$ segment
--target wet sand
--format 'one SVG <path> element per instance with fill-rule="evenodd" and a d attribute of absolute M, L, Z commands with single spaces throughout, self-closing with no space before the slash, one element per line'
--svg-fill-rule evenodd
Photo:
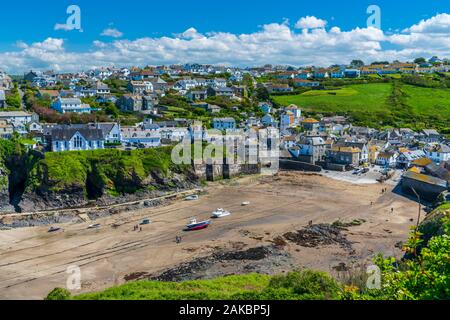
<path fill-rule="evenodd" d="M 80 224 L 60 225 L 65 231 L 52 234 L 47 233 L 48 227 L 26 228 L 0 232 L 0 299 L 41 299 L 55 287 L 65 287 L 68 275 L 66 271 L 68 266 L 77 266 L 81 268 L 82 289 L 73 293 L 94 291 L 122 283 L 126 275 L 141 272 L 154 273 L 201 256 L 207 255 L 221 249 L 246 248 L 272 244 L 274 238 L 287 232 L 298 230 L 310 223 L 332 223 L 339 219 L 347 223 L 355 219 L 366 219 L 362 225 L 349 228 L 345 235 L 353 244 L 353 254 L 336 245 L 307 248 L 290 243 L 283 248 L 294 258 L 295 266 L 330 271 L 340 263 L 350 264 L 367 262 L 378 252 L 399 257 L 402 253 L 394 244 L 407 239 L 410 225 L 414 224 L 417 213 L 417 203 L 391 192 L 394 186 L 377 184 L 357 185 L 320 176 L 289 172 L 282 172 L 276 177 L 247 177 L 227 182 L 215 183 L 206 188 L 207 194 L 196 201 L 180 201 L 161 207 L 144 209 Z M 231 211 L 232 216 L 215 220 L 208 229 L 187 233 L 181 231 L 192 216 L 200 220 L 209 218 L 212 211 L 219 207 Z M 152 223 L 143 227 L 142 233 L 132 228 L 144 218 L 150 218 Z M 87 230 L 88 225 L 101 222 L 102 227 L 97 230 Z M 184 238 L 181 244 L 175 244 L 175 238 L 178 234 Z M 250 201 L 250 206 L 241 206 L 242 201 Z M 111 227 L 116 222 L 123 223 L 118 228 Z M 390 191 L 382 195 L 381 190 L 386 187 Z"/>

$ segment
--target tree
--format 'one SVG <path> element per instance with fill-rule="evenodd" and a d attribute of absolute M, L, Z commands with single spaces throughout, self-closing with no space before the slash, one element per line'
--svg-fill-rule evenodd
<path fill-rule="evenodd" d="M 261 87 L 257 89 L 256 94 L 259 101 L 268 101 L 270 99 L 270 95 L 266 87 Z"/>
<path fill-rule="evenodd" d="M 426 59 L 422 57 L 418 57 L 420 58 L 416 58 L 414 61 L 414 63 L 419 64 L 421 64 L 426 63 Z"/>
<path fill-rule="evenodd" d="M 370 64 L 372 65 L 387 65 L 390 63 L 387 61 L 375 61 Z"/>
<path fill-rule="evenodd" d="M 359 68 L 364 66 L 366 64 L 361 60 L 352 60 L 351 65 L 353 67 Z"/>

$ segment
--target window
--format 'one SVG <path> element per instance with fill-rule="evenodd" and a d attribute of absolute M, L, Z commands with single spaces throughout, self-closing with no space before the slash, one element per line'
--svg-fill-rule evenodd
<path fill-rule="evenodd" d="M 76 136 L 74 139 L 74 148 L 81 148 L 82 146 L 82 138 L 80 136 Z"/>

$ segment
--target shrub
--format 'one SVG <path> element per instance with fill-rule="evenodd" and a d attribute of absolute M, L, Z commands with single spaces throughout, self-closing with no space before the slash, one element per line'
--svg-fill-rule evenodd
<path fill-rule="evenodd" d="M 337 297 L 339 293 L 340 287 L 336 281 L 327 273 L 309 270 L 292 272 L 291 272 L 286 275 L 276 276 L 271 279 L 268 288 L 274 290 L 287 289 L 299 298 L 304 299 L 333 299 Z"/>
<path fill-rule="evenodd" d="M 56 288 L 50 292 L 45 299 L 46 300 L 69 300 L 71 296 L 71 293 L 67 290 L 63 288 Z"/>

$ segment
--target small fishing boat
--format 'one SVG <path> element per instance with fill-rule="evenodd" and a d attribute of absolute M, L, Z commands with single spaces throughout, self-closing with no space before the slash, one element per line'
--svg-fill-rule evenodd
<path fill-rule="evenodd" d="M 216 210 L 212 213 L 212 217 L 215 218 L 220 218 L 228 216 L 231 214 L 230 212 L 225 210 L 221 208 L 220 208 Z"/>
<path fill-rule="evenodd" d="M 52 227 L 47 231 L 50 233 L 56 232 L 61 230 L 61 228 L 57 227 Z"/>
<path fill-rule="evenodd" d="M 88 229 L 97 229 L 101 227 L 101 224 L 97 223 L 98 224 L 92 224 L 88 226 Z"/>
<path fill-rule="evenodd" d="M 140 224 L 141 225 L 147 225 L 151 223 L 150 219 L 146 218 L 145 220 L 144 218 Z"/>
<path fill-rule="evenodd" d="M 210 220 L 207 220 L 199 222 L 194 218 L 193 218 L 184 230 L 186 231 L 190 231 L 199 230 L 207 228 L 210 224 Z"/>
<path fill-rule="evenodd" d="M 189 196 L 188 196 L 184 199 L 187 201 L 191 201 L 198 200 L 199 198 L 199 196 L 197 195 L 191 195 Z"/>
<path fill-rule="evenodd" d="M 250 205 L 250 202 L 248 201 L 244 201 L 243 203 L 242 201 L 242 206 L 246 206 Z"/>

